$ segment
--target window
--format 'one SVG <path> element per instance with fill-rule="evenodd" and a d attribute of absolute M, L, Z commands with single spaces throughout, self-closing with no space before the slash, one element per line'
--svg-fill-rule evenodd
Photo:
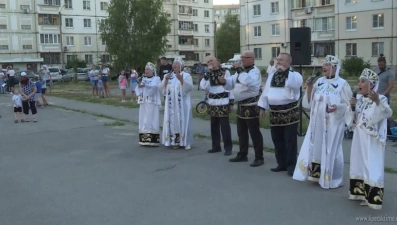
<path fill-rule="evenodd" d="M 357 44 L 355 43 L 347 43 L 346 46 L 346 56 L 357 56 Z"/>
<path fill-rule="evenodd" d="M 179 55 L 183 55 L 185 56 L 184 59 L 187 60 L 194 60 L 194 52 L 188 51 L 181 51 L 180 50 Z"/>
<path fill-rule="evenodd" d="M 384 42 L 373 42 L 372 45 L 372 57 L 378 57 L 379 55 L 384 53 Z"/>
<path fill-rule="evenodd" d="M 8 50 L 9 48 L 9 46 L 7 45 L 0 45 L 0 50 Z"/>
<path fill-rule="evenodd" d="M 310 1 L 312 0 L 294 0 L 292 1 L 293 5 L 292 8 L 302 8 L 306 7 L 311 6 L 311 2 Z"/>
<path fill-rule="evenodd" d="M 205 39 L 205 45 L 206 47 L 210 47 L 210 39 Z"/>
<path fill-rule="evenodd" d="M 87 54 L 89 55 L 85 55 L 85 62 L 88 64 L 92 64 L 93 62 L 93 55 L 91 54 Z"/>
<path fill-rule="evenodd" d="M 42 53 L 41 52 L 40 57 L 44 59 L 44 62 L 42 63 L 49 64 L 60 64 L 60 53 Z"/>
<path fill-rule="evenodd" d="M 60 1 L 61 3 L 61 0 L 44 0 L 44 4 L 47 5 L 55 5 L 60 6 L 61 5 Z"/>
<path fill-rule="evenodd" d="M 357 0 L 346 0 L 346 2 L 344 3 L 348 4 L 352 4 L 356 3 Z"/>
<path fill-rule="evenodd" d="M 72 28 L 73 26 L 73 18 L 65 18 L 65 27 Z"/>
<path fill-rule="evenodd" d="M 105 40 L 102 39 L 102 45 L 106 46 L 105 45 L 107 44 Z"/>
<path fill-rule="evenodd" d="M 185 14 L 192 15 L 192 7 L 190 6 L 183 5 L 179 5 L 179 14 Z"/>
<path fill-rule="evenodd" d="M 209 25 L 205 25 L 205 31 L 206 33 L 210 33 L 210 30 Z"/>
<path fill-rule="evenodd" d="M 193 9 L 192 13 L 193 11 L 193 16 L 198 16 L 198 10 L 197 9 Z"/>
<path fill-rule="evenodd" d="M 209 3 L 209 0 L 204 0 L 204 3 Z"/>
<path fill-rule="evenodd" d="M 261 14 L 261 9 L 259 4 L 257 5 L 253 5 L 253 8 L 254 14 L 252 15 L 256 16 L 260 16 Z"/>
<path fill-rule="evenodd" d="M 280 53 L 280 47 L 272 47 L 271 50 L 271 58 L 277 58 Z"/>
<path fill-rule="evenodd" d="M 6 7 L 6 5 L 4 4 L 0 4 L 0 9 L 5 9 Z"/>
<path fill-rule="evenodd" d="M 197 38 L 196 38 L 194 39 L 193 40 L 194 46 L 198 47 L 199 46 L 199 42 Z"/>
<path fill-rule="evenodd" d="M 307 27 L 308 26 L 307 23 L 307 19 L 304 19 L 300 20 L 294 21 L 294 27 Z"/>
<path fill-rule="evenodd" d="M 279 3 L 277 2 L 271 2 L 271 13 L 279 13 Z"/>
<path fill-rule="evenodd" d="M 68 62 L 72 61 L 73 57 L 73 55 L 67 55 L 66 58 L 67 63 L 70 63 Z"/>
<path fill-rule="evenodd" d="M 24 30 L 31 30 L 31 25 L 21 25 L 21 29 Z"/>
<path fill-rule="evenodd" d="M 84 19 L 84 27 L 89 28 L 91 28 L 91 19 Z"/>
<path fill-rule="evenodd" d="M 74 37 L 72 36 L 67 36 L 66 39 L 66 45 L 69 46 L 74 46 Z"/>
<path fill-rule="evenodd" d="M 169 13 L 165 14 L 168 16 L 166 17 L 171 17 L 171 14 Z"/>
<path fill-rule="evenodd" d="M 172 45 L 167 45 L 167 48 L 170 49 L 172 48 Z"/>
<path fill-rule="evenodd" d="M 331 0 L 319 0 L 319 5 L 323 6 L 328 5 L 332 4 L 331 3 Z"/>
<path fill-rule="evenodd" d="M 198 32 L 198 24 L 193 24 L 193 30 L 196 32 Z"/>
<path fill-rule="evenodd" d="M 346 20 L 346 30 L 356 30 L 357 28 L 357 17 L 355 16 L 351 16 L 353 17 L 347 17 Z"/>
<path fill-rule="evenodd" d="M 31 45 L 22 45 L 22 49 L 25 50 L 32 50 L 33 48 L 33 46 Z"/>
<path fill-rule="evenodd" d="M 41 25 L 59 25 L 59 15 L 51 14 L 39 14 L 38 21 L 40 26 Z"/>
<path fill-rule="evenodd" d="M 261 35 L 261 26 L 254 26 L 254 37 L 260 37 Z"/>
<path fill-rule="evenodd" d="M 189 21 L 179 21 L 179 29 L 182 30 L 193 30 L 193 22 Z"/>
<path fill-rule="evenodd" d="M 278 24 L 272 24 L 272 35 L 275 36 L 280 35 L 280 25 Z"/>
<path fill-rule="evenodd" d="M 384 15 L 382 14 L 376 14 L 378 15 L 373 15 L 373 28 L 383 28 L 384 26 Z"/>
<path fill-rule="evenodd" d="M 334 17 L 325 17 L 323 18 L 319 18 L 315 19 L 315 31 L 319 31 L 334 30 Z"/>
<path fill-rule="evenodd" d="M 316 57 L 324 57 L 327 55 L 335 55 L 335 46 L 334 42 L 321 43 L 321 42 L 319 43 L 314 43 L 314 48 L 313 55 Z"/>
<path fill-rule="evenodd" d="M 208 10 L 204 10 L 204 17 L 209 18 L 209 11 Z"/>
<path fill-rule="evenodd" d="M 84 40 L 85 46 L 91 46 L 92 45 L 92 41 L 91 37 L 84 37 Z"/>
<path fill-rule="evenodd" d="M 90 1 L 84 0 L 83 3 L 83 9 L 86 10 L 90 10 Z"/>
<path fill-rule="evenodd" d="M 60 35 L 58 34 L 40 34 L 40 43 L 43 44 L 59 44 L 60 42 Z"/>
<path fill-rule="evenodd" d="M 196 61 L 200 61 L 200 54 L 198 53 L 194 53 L 194 60 Z"/>
<path fill-rule="evenodd" d="M 108 8 L 108 3 L 106 2 L 100 2 L 100 9 L 103 10 L 107 10 Z"/>
<path fill-rule="evenodd" d="M 65 5 L 64 3 L 65 9 L 72 9 L 73 8 L 72 5 L 72 0 L 64 0 Z"/>
<path fill-rule="evenodd" d="M 20 5 L 20 10 L 23 10 L 28 9 L 29 10 L 30 9 L 30 5 Z"/>
<path fill-rule="evenodd" d="M 110 55 L 106 54 L 102 55 L 101 59 L 102 57 L 102 63 L 109 63 L 110 61 Z"/>
<path fill-rule="evenodd" d="M 254 48 L 254 51 L 255 59 L 262 59 L 262 48 Z"/>
<path fill-rule="evenodd" d="M 193 36 L 179 36 L 179 45 L 193 45 Z"/>
<path fill-rule="evenodd" d="M 5 24 L 0 24 L 0 29 L 7 29 L 7 25 Z"/>

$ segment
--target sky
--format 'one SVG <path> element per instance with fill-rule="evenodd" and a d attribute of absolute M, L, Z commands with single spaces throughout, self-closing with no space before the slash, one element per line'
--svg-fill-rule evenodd
<path fill-rule="evenodd" d="M 213 0 L 213 4 L 215 5 L 219 5 L 234 4 L 239 4 L 239 0 Z"/>

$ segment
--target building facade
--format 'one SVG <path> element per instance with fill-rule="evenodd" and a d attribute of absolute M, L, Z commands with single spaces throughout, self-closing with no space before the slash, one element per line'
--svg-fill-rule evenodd
<path fill-rule="evenodd" d="M 3 68 L 12 65 L 17 70 L 23 70 L 27 69 L 37 71 L 40 66 L 44 64 L 53 67 L 64 68 L 68 61 L 75 55 L 81 60 L 85 60 L 88 64 L 105 62 L 109 62 L 109 57 L 105 51 L 106 47 L 105 43 L 100 40 L 100 34 L 98 33 L 100 20 L 107 16 L 107 8 L 109 0 L 17 0 L 0 0 L 0 46 L 0 63 Z"/>
<path fill-rule="evenodd" d="M 234 4 L 230 5 L 214 5 L 213 9 L 214 11 L 214 20 L 216 25 L 216 29 L 219 29 L 222 23 L 224 23 L 225 19 L 225 16 L 230 13 L 230 14 L 235 15 L 239 18 L 240 14 L 240 5 Z"/>
<path fill-rule="evenodd" d="M 311 54 L 313 66 L 321 66 L 325 56 L 329 54 L 336 55 L 341 59 L 347 56 L 358 56 L 370 61 L 372 65 L 376 65 L 376 61 L 380 54 L 384 54 L 390 65 L 395 67 L 397 63 L 396 57 L 397 33 L 397 0 L 368 0 L 364 1 L 354 0 L 282 0 L 260 1 L 249 0 L 240 2 L 241 18 L 241 51 L 249 49 L 255 52 L 257 66 L 265 68 L 270 60 L 276 58 L 279 52 L 290 52 L 289 39 L 289 31 L 291 27 L 310 27 L 312 32 L 311 39 Z"/>
<path fill-rule="evenodd" d="M 203 62 L 206 56 L 214 54 L 214 28 L 213 5 L 212 0 L 164 0 L 164 9 L 172 21 L 171 31 L 167 37 L 168 42 L 165 57 L 170 58 L 175 58 L 176 56 L 180 56 L 184 58 L 185 64 L 189 66 L 199 62 Z"/>

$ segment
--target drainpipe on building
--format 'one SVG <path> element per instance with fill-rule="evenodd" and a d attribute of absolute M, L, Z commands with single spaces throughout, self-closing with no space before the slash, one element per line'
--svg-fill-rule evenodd
<path fill-rule="evenodd" d="M 248 4 L 248 0 L 246 0 L 246 34 L 247 38 L 246 36 L 247 44 L 247 50 L 250 50 L 249 41 L 249 11 Z"/>
<path fill-rule="evenodd" d="M 41 58 L 39 50 L 39 44 L 40 36 L 38 30 L 38 16 L 37 9 L 38 7 L 36 3 L 36 0 L 33 1 L 34 12 L 33 10 L 34 18 L 34 32 L 36 36 L 36 50 L 37 58 Z M 40 68 L 39 66 L 38 71 L 41 67 L 43 63 L 44 62 L 40 62 Z"/>
<path fill-rule="evenodd" d="M 394 1 L 392 1 L 392 8 L 391 6 L 392 12 L 391 29 L 391 36 L 390 53 L 390 65 L 393 65 L 393 60 L 394 56 L 393 52 L 394 46 L 394 17 Z"/>
<path fill-rule="evenodd" d="M 61 67 L 63 70 L 63 42 L 62 27 L 62 15 L 60 10 L 59 12 L 59 22 L 60 36 L 60 40 L 61 52 L 60 57 Z M 62 8 L 61 9 L 62 11 Z"/>

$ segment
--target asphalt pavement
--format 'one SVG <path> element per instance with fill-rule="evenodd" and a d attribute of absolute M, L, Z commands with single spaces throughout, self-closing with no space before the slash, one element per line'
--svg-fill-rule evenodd
<path fill-rule="evenodd" d="M 384 201 L 384 208 L 380 211 L 375 211 L 347 199 L 348 187 L 348 157 L 345 166 L 345 186 L 334 190 L 324 190 L 314 183 L 293 181 L 286 173 L 274 173 L 269 170 L 276 165 L 273 153 L 265 152 L 265 165 L 257 168 L 250 168 L 248 163 L 230 163 L 223 154 L 209 154 L 205 152 L 211 144 L 209 139 L 195 138 L 192 151 L 174 150 L 164 147 L 140 147 L 138 143 L 137 110 L 133 109 L 85 103 L 50 97 L 49 102 L 55 105 L 38 110 L 39 123 L 14 123 L 12 108 L 9 96 L 0 96 L 0 103 L 0 184 L 0 225 L 11 225 L 70 225 L 103 225 L 107 224 L 128 225 L 132 224 L 143 225 L 273 225 L 361 224 L 357 220 L 367 219 L 371 216 L 385 216 L 397 218 L 397 175 L 387 173 Z M 195 134 L 210 130 L 207 121 L 194 120 Z M 109 116 L 115 119 L 131 120 L 123 126 L 111 126 L 113 121 Z M 386 156 L 393 159 L 388 164 L 396 164 L 396 154 L 391 152 Z M 253 153 L 248 156 L 253 161 Z"/>

